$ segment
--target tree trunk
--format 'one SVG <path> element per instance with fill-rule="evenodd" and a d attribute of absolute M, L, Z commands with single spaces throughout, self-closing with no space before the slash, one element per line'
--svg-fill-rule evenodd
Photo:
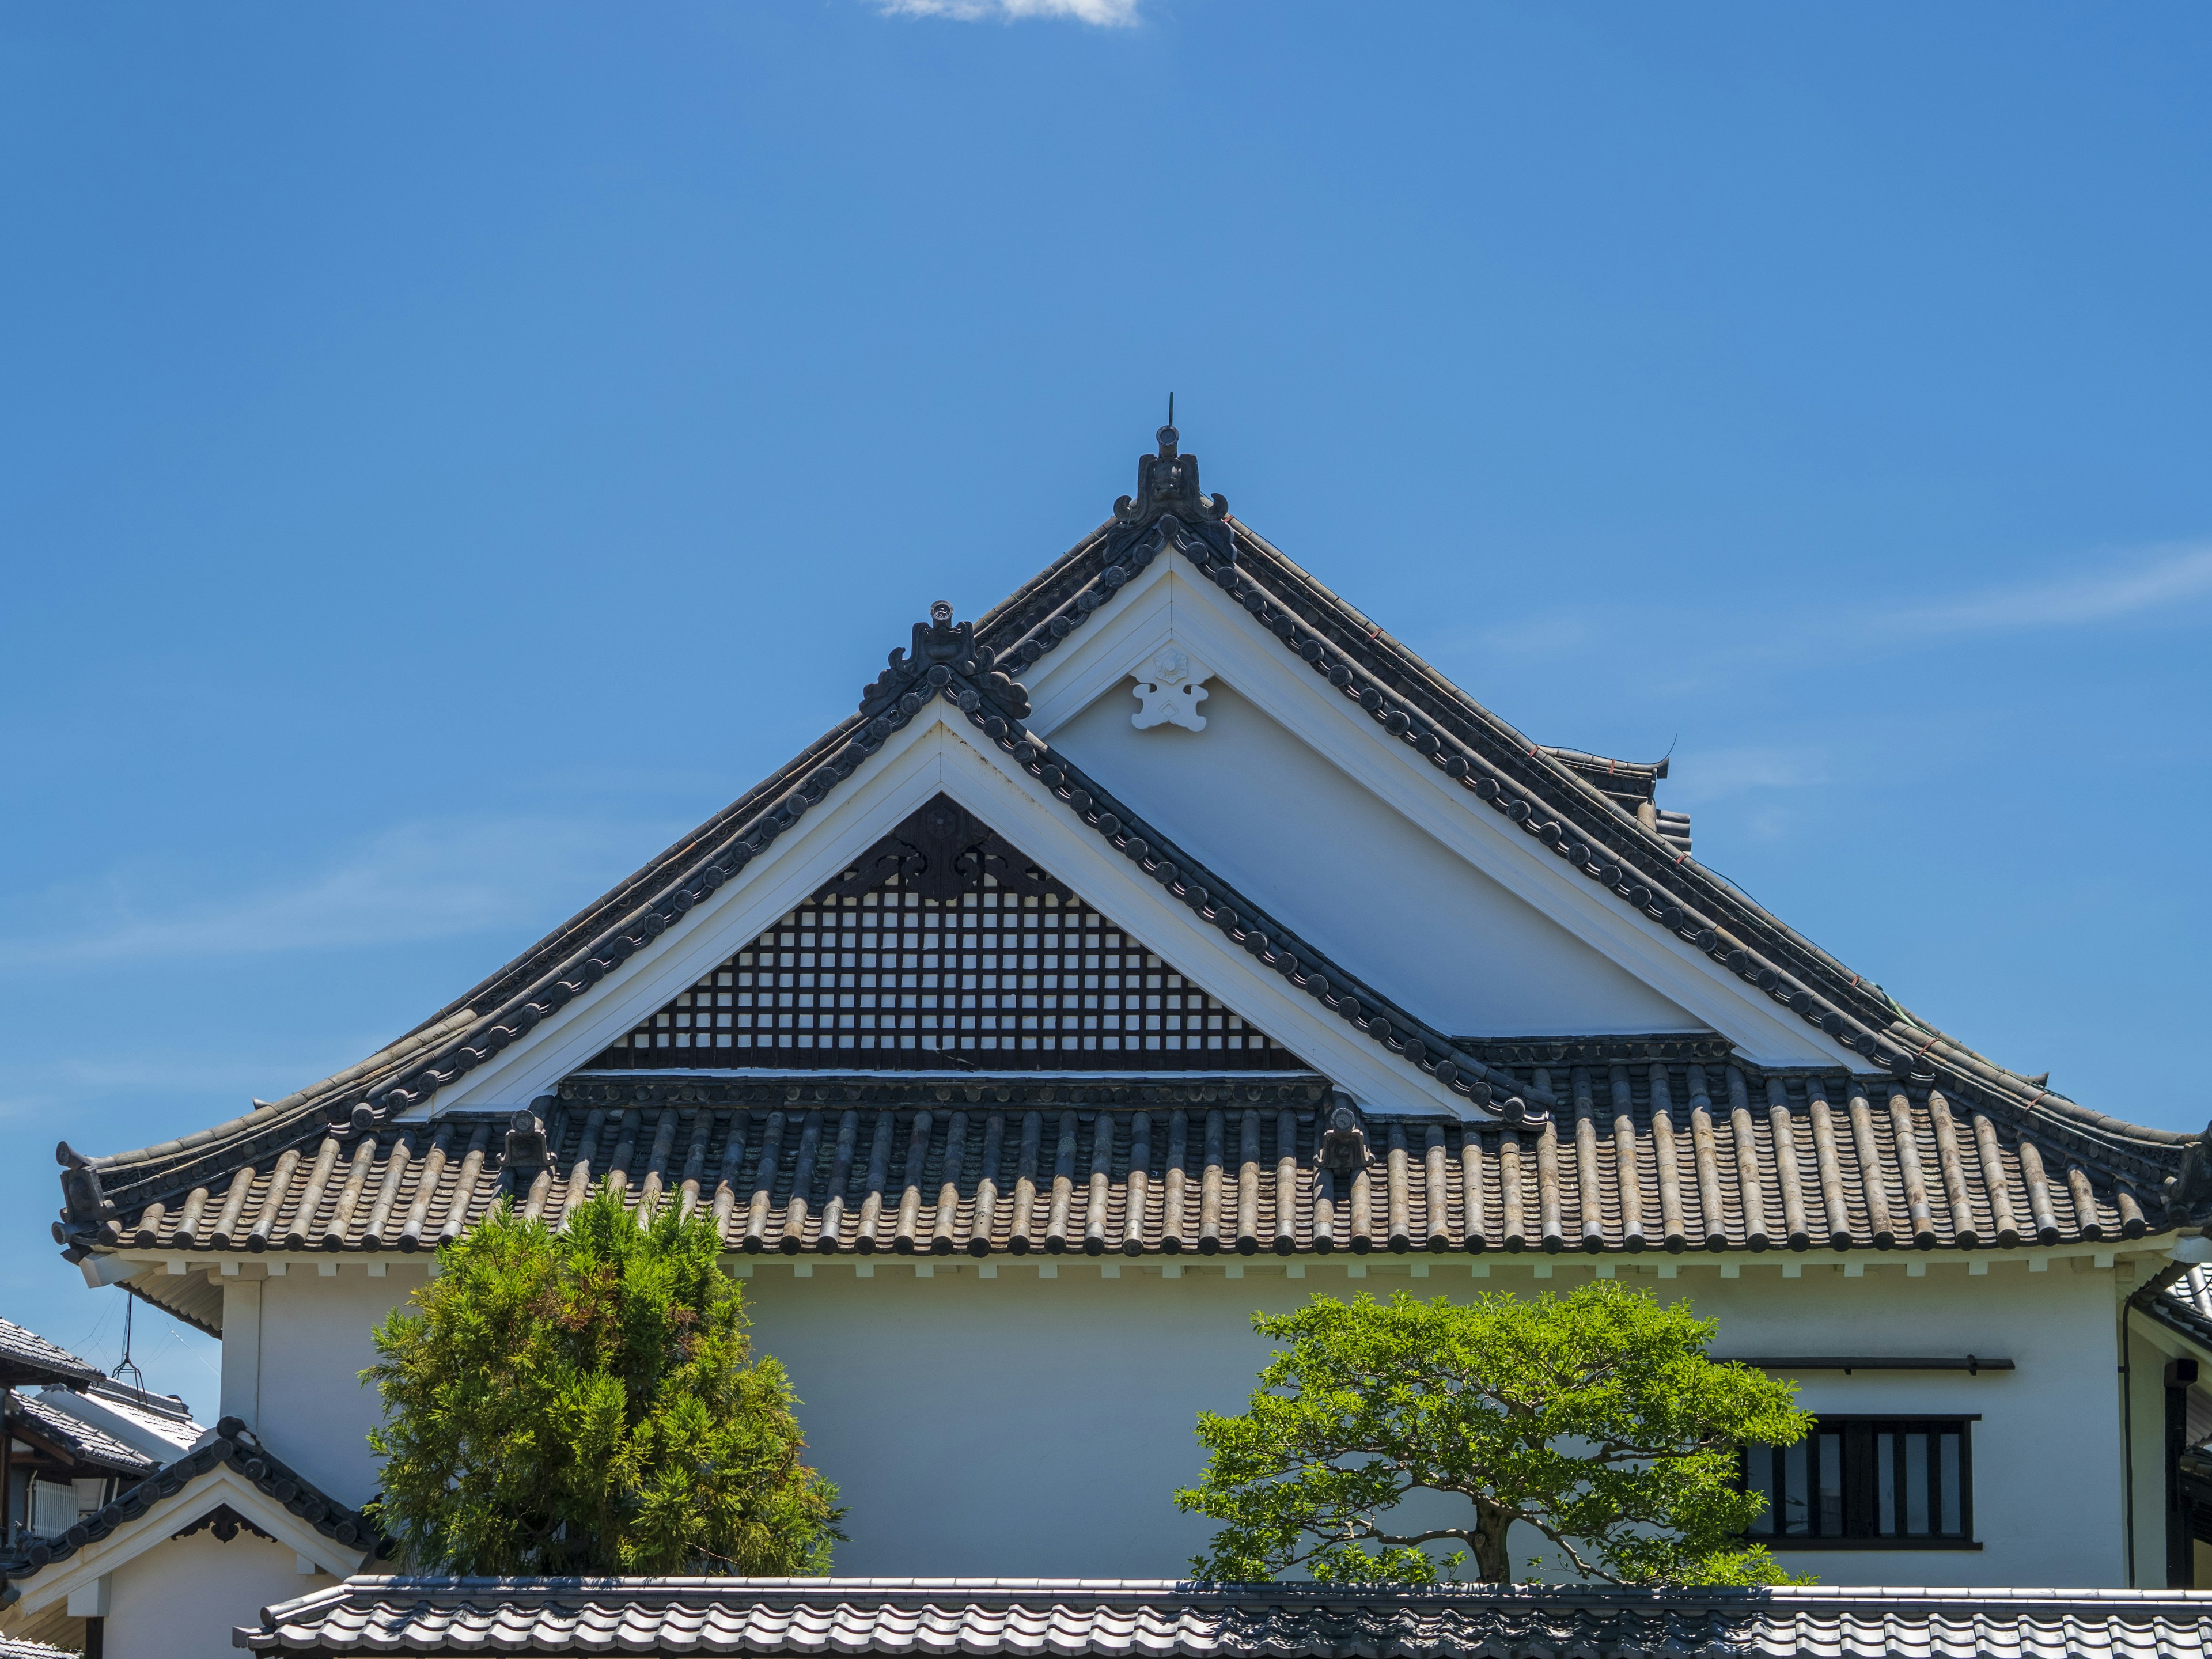
<path fill-rule="evenodd" d="M 1478 1575 L 1482 1582 L 1504 1583 L 1513 1582 L 1512 1564 L 1507 1542 L 1511 1520 L 1505 1510 L 1477 1499 L 1478 1521 L 1472 1540 Z"/>

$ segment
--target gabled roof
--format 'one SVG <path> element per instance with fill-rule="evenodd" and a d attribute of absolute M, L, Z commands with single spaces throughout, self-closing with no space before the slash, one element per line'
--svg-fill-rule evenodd
<path fill-rule="evenodd" d="M 1844 1587 L 1735 1589 L 1444 1584 L 1419 1587 L 1278 1583 L 1231 1585 L 1161 1580 L 594 1578 L 524 1579 L 365 1577 L 263 1609 L 258 1623 L 239 1628 L 236 1643 L 256 1652 L 910 1654 L 1285 1659 L 1730 1659 L 1825 1655 L 1844 1659 L 2199 1659 L 2212 1644 L 2212 1592 Z"/>
<path fill-rule="evenodd" d="M 8 1421 L 27 1439 L 42 1443 L 88 1471 L 137 1477 L 151 1473 L 156 1466 L 153 1458 L 38 1396 L 18 1396 L 9 1409 Z"/>
<path fill-rule="evenodd" d="M 1492 1065 L 1479 1046 L 1436 1030 L 1286 927 L 1025 726 L 1030 698 L 1017 678 L 1111 604 L 1119 590 L 1155 558 L 1176 557 L 1232 597 L 1289 653 L 1373 720 L 1376 742 L 1407 744 L 1472 811 L 1496 811 L 1614 901 L 1655 921 L 1912 1091 L 1936 1090 L 1962 1108 L 1997 1110 L 2064 1146 L 2093 1185 L 2121 1174 L 2144 1188 L 2155 1225 L 2171 1226 L 2212 1205 L 2198 1138 L 2130 1125 L 2078 1106 L 1945 1036 L 1751 901 L 1591 780 L 1588 758 L 1545 750 L 1481 707 L 1199 490 L 1196 463 L 1163 428 L 1158 454 L 1139 458 L 1138 495 L 1118 502 L 1115 516 L 977 623 L 955 624 L 942 605 L 863 694 L 860 710 L 708 823 L 401 1041 L 343 1073 L 215 1129 L 137 1152 L 89 1159 L 62 1146 L 65 1206 L 56 1238 L 75 1254 L 114 1240 L 124 1219 L 179 1204 L 245 1168 L 308 1155 L 326 1133 L 365 1133 L 426 1103 L 596 984 L 713 892 L 857 771 L 933 698 L 942 697 L 1048 791 L 1057 808 L 1336 1018 L 1480 1109 L 1533 1128 L 1562 1103 L 1553 1086 Z"/>
<path fill-rule="evenodd" d="M 165 1462 L 191 1449 L 210 1431 L 193 1419 L 180 1397 L 145 1392 L 106 1378 L 90 1388 L 73 1392 L 50 1388 L 41 1397 L 47 1405 L 143 1452 L 157 1462 Z"/>
<path fill-rule="evenodd" d="M 239 1419 L 227 1418 L 217 1425 L 216 1437 L 202 1447 L 154 1473 L 56 1538 L 36 1540 L 0 1553 L 0 1606 L 18 1599 L 24 1585 L 51 1567 L 56 1567 L 224 1468 L 234 1471 L 260 1493 L 324 1536 L 371 1560 L 384 1553 L 388 1547 L 380 1529 L 366 1516 L 327 1495 L 271 1454 Z"/>
<path fill-rule="evenodd" d="M 89 1363 L 14 1322 L 0 1318 L 0 1388 L 51 1383 L 70 1388 L 88 1388 L 102 1380 L 100 1372 Z"/>

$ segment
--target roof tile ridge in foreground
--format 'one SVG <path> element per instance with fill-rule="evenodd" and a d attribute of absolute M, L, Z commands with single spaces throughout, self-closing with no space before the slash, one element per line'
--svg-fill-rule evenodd
<path fill-rule="evenodd" d="M 2186 1607 L 2212 1615 L 2212 1590 L 2051 1587 L 1869 1585 L 1677 1585 L 1452 1582 L 1424 1583 L 1241 1582 L 1157 1578 L 628 1576 L 461 1576 L 357 1574 L 339 1583 L 271 1607 L 268 1613 L 288 1613 L 343 1601 L 403 1597 L 551 1601 L 587 1598 L 673 1601 L 712 1596 L 783 1601 L 874 1599 L 888 1604 L 936 1598 L 975 1601 L 1042 1599 L 1270 1603 L 1389 1602 L 1402 1604 L 1511 1603 L 1567 1607 L 1691 1606 L 1790 1608 L 1862 1605 L 1896 1608 L 1968 1604 L 1981 1607 Z"/>
<path fill-rule="evenodd" d="M 2127 1123 L 2057 1097 L 1906 1015 L 1887 994 L 1843 964 L 1739 890 L 1630 818 L 1588 783 L 1459 688 L 1237 520 L 1231 520 L 1232 534 L 1305 588 L 1310 599 L 1359 624 L 1368 647 L 1387 641 L 1388 653 L 1497 739 L 1505 739 L 1518 749 L 1516 764 L 1547 773 L 1546 781 L 1594 804 L 1614 844 L 1635 848 L 1649 860 L 1638 872 L 1666 884 L 1686 883 L 1703 888 L 1695 901 L 1723 907 L 1753 921 L 1747 932 L 1768 933 L 1840 983 L 1827 988 L 1860 1004 L 1861 1022 L 1871 1026 L 1865 1007 L 1887 1017 L 1881 1028 L 1901 1050 L 1889 1063 L 1944 1061 L 1966 1079 L 2007 1097 L 2014 1105 L 2033 1109 L 2038 1105 L 2085 1128 L 2142 1147 L 2172 1150 L 2194 1143 L 2199 1137 Z M 1747 964 L 1736 971 L 1747 978 L 1761 970 L 1750 951 L 1738 948 Z M 1724 930 L 1715 928 L 1711 955 L 1730 942 Z M 1200 550 L 1176 542 L 1177 549 L 1191 557 Z"/>
<path fill-rule="evenodd" d="M 140 1479 L 109 1503 L 82 1518 L 55 1540 L 35 1541 L 20 1555 L 0 1559 L 0 1591 L 97 1541 L 225 1463 L 322 1534 L 375 1559 L 390 1548 L 389 1541 L 373 1519 L 331 1497 L 269 1450 L 240 1419 L 225 1418 L 217 1424 L 215 1438 Z"/>

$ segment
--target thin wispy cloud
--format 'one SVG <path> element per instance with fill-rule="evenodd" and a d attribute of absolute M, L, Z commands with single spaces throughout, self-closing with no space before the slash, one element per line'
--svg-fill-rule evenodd
<path fill-rule="evenodd" d="M 2089 629 L 2119 624 L 2198 623 L 2212 618 L 2212 543 L 2158 545 L 2107 556 L 2073 572 L 1965 590 L 1900 608 L 1778 606 L 1766 609 L 1680 603 L 1626 607 L 1590 603 L 1571 611 L 1540 611 L 1431 635 L 1423 647 L 1440 665 L 1474 676 L 1484 659 L 1560 660 L 1658 637 L 1709 640 L 1715 648 L 1652 659 L 1644 666 L 1655 686 L 1681 693 L 1728 680 L 1744 672 L 1819 661 L 1803 643 L 1813 637 L 1875 650 L 1909 649 L 1972 636 Z"/>
<path fill-rule="evenodd" d="M 189 898 L 143 890 L 155 884 L 130 872 L 112 877 L 97 902 L 82 894 L 54 894 L 43 908 L 57 920 L 51 931 L 5 941 L 0 957 L 21 966 L 107 965 L 195 957 L 222 957 L 417 942 L 536 923 L 574 908 L 579 895 L 599 891 L 678 832 L 678 827 L 556 819 L 517 819 L 416 823 L 396 827 L 361 845 L 325 868 L 296 881 L 216 898 Z"/>
<path fill-rule="evenodd" d="M 882 9 L 887 13 L 944 18 L 954 21 L 1012 22 L 1034 19 L 1054 19 L 1073 21 L 1097 27 L 1128 27 L 1137 22 L 1139 0 L 880 0 Z"/>
<path fill-rule="evenodd" d="M 1929 635 L 2081 627 L 2118 621 L 2163 611 L 2212 596 L 2212 544 L 2150 549 L 2092 573 L 1996 587 L 1889 615 L 1886 625 Z"/>
<path fill-rule="evenodd" d="M 1806 788 L 1830 782 L 1830 769 L 1824 751 L 1818 747 L 1790 748 L 1743 746 L 1682 753 L 1674 757 L 1668 786 L 1670 799 L 1688 806 L 1700 805 L 1747 792 Z"/>

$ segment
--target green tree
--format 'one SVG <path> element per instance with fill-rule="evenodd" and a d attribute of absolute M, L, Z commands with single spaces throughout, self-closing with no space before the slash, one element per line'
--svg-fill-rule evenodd
<path fill-rule="evenodd" d="M 368 1437 L 385 1463 L 378 1517 L 415 1566 L 468 1574 L 677 1573 L 702 1571 L 769 1575 L 825 1573 L 842 1514 L 835 1487 L 806 1465 L 790 1384 L 773 1358 L 751 1358 L 738 1286 L 719 1267 L 720 1239 L 706 1218 L 678 1218 L 672 1206 L 644 1224 L 605 1192 L 575 1212 L 561 1231 L 514 1216 L 507 1205 L 439 1252 L 439 1273 L 374 1333 L 380 1361 L 361 1374 L 380 1387 L 386 1422 Z"/>
<path fill-rule="evenodd" d="M 1316 1297 L 1291 1314 L 1254 1316 L 1255 1328 L 1287 1347 L 1269 1360 L 1243 1415 L 1201 1413 L 1196 1434 L 1211 1455 L 1200 1485 L 1177 1492 L 1177 1508 L 1224 1522 L 1193 1571 L 1212 1581 L 1264 1581 L 1298 1567 L 1325 1581 L 1430 1581 L 1471 1555 L 1481 1581 L 1510 1582 L 1509 1528 L 1521 1521 L 1544 1535 L 1583 1577 L 1615 1582 L 1731 1584 L 1791 1582 L 1765 1549 L 1742 1538 L 1765 1499 L 1736 1489 L 1741 1445 L 1794 1443 L 1810 1428 L 1790 1385 L 1706 1356 L 1717 1323 L 1613 1281 L 1596 1281 L 1563 1297 L 1484 1295 L 1472 1301 Z M 1443 1497 L 1416 1499 L 1417 1521 L 1392 1512 L 1418 1493 Z M 1440 1564 L 1431 1546 L 1452 1547 Z"/>

